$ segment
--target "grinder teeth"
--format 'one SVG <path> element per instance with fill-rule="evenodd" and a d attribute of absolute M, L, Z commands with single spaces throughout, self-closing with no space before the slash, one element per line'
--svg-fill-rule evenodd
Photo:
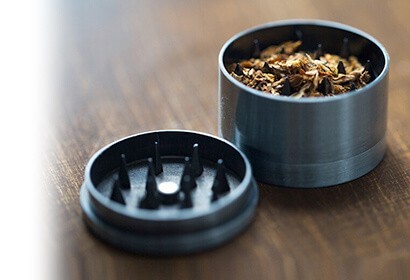
<path fill-rule="evenodd" d="M 363 72 L 367 71 L 369 73 L 370 77 L 370 81 L 374 80 L 376 77 L 376 75 L 373 68 L 371 63 L 370 60 L 367 60 L 365 64 Z"/>
<path fill-rule="evenodd" d="M 196 178 L 201 176 L 204 172 L 204 167 L 200 157 L 199 144 L 195 143 L 192 147 L 192 158 L 184 157 L 184 167 L 180 182 L 180 189 L 182 193 L 180 199 L 176 199 L 175 203 L 179 203 L 179 209 L 192 208 L 194 205 L 191 192 L 197 187 Z M 163 172 L 163 165 L 159 151 L 159 141 L 154 141 L 155 153 L 155 160 L 151 157 L 147 158 L 147 170 L 145 182 L 145 194 L 140 201 L 138 207 L 144 209 L 158 209 L 162 202 L 158 188 L 156 176 Z M 123 205 L 127 205 L 121 190 L 131 188 L 130 178 L 127 169 L 127 163 L 125 154 L 121 154 L 121 159 L 118 174 L 114 174 L 114 181 L 110 198 L 112 200 Z M 230 187 L 227 178 L 223 159 L 218 159 L 216 172 L 211 189 L 212 191 L 211 202 L 215 201 L 230 191 Z M 290 88 L 288 79 L 284 90 L 289 96 Z"/>
<path fill-rule="evenodd" d="M 183 189 L 183 193 L 184 197 L 181 203 L 180 207 L 181 209 L 192 208 L 193 204 L 192 201 L 191 192 L 189 190 Z M 187 181 L 188 181 L 191 179 L 187 176 L 185 176 L 182 178 L 182 182 Z M 185 183 L 182 184 L 190 184 L 187 182 Z"/>
<path fill-rule="evenodd" d="M 260 47 L 259 40 L 255 39 L 253 42 L 252 53 L 252 57 L 256 58 L 260 57 L 261 51 L 260 52 Z"/>
<path fill-rule="evenodd" d="M 122 189 L 129 189 L 130 187 L 130 181 L 126 165 L 126 158 L 124 154 L 121 154 L 121 161 L 119 171 L 119 182 Z"/>
<path fill-rule="evenodd" d="M 342 47 L 341 46 L 340 56 L 343 58 L 347 58 L 349 57 L 349 53 L 348 49 L 349 39 L 345 37 L 343 40 Z"/>
<path fill-rule="evenodd" d="M 199 154 L 199 144 L 195 143 L 193 146 L 193 150 L 191 164 L 193 174 L 195 177 L 199 177 L 203 172 L 203 166 L 200 159 Z"/>
<path fill-rule="evenodd" d="M 267 62 L 265 62 L 262 68 L 262 72 L 265 73 L 272 73 L 272 70 Z"/>
<path fill-rule="evenodd" d="M 156 176 L 155 171 L 153 160 L 150 156 L 147 160 L 148 164 L 148 174 L 149 174 L 154 177 Z"/>
<path fill-rule="evenodd" d="M 193 177 L 192 169 L 189 157 L 185 157 L 185 164 L 182 176 L 181 177 L 180 187 L 182 191 L 187 192 L 189 192 L 197 187 L 197 185 L 194 175 Z"/>
<path fill-rule="evenodd" d="M 339 61 L 338 66 L 337 64 L 338 73 L 342 74 L 346 74 L 346 71 L 344 65 L 342 61 Z"/>
<path fill-rule="evenodd" d="M 297 29 L 295 31 L 295 35 L 298 41 L 302 41 L 303 38 L 303 34 L 301 30 Z"/>
<path fill-rule="evenodd" d="M 289 80 L 286 76 L 286 78 L 283 85 L 281 92 L 281 95 L 287 96 L 291 95 L 291 89 Z"/>
<path fill-rule="evenodd" d="M 126 204 L 120 188 L 119 183 L 118 175 L 114 175 L 114 181 L 112 190 L 111 194 L 110 199 L 116 202 L 124 205 Z"/>
<path fill-rule="evenodd" d="M 162 159 L 161 161 L 160 150 L 159 142 L 157 141 L 154 142 L 155 152 L 155 175 L 158 175 L 163 172 Z"/>
<path fill-rule="evenodd" d="M 317 49 L 315 53 L 315 58 L 318 59 L 322 56 L 323 56 L 323 51 L 322 44 L 319 43 L 317 46 Z"/>
<path fill-rule="evenodd" d="M 239 63 L 237 63 L 234 70 L 234 73 L 239 76 L 242 75 L 243 75 L 243 69 Z"/>
<path fill-rule="evenodd" d="M 150 167 L 148 167 L 145 190 L 147 190 L 146 191 L 145 195 L 141 201 L 139 206 L 140 208 L 149 209 L 156 209 L 158 208 L 160 203 L 159 202 L 157 191 L 157 185 L 155 177 L 150 170 Z"/>
<path fill-rule="evenodd" d="M 216 175 L 212 187 L 213 195 L 219 196 L 224 194 L 230 191 L 229 183 L 228 183 L 225 171 L 225 169 L 222 158 L 221 160 L 220 158 L 217 163 L 218 164 L 217 169 Z"/>
<path fill-rule="evenodd" d="M 332 93 L 333 92 L 332 85 L 328 77 L 325 77 L 322 82 L 319 86 L 321 91 L 324 95 L 328 95 Z"/>

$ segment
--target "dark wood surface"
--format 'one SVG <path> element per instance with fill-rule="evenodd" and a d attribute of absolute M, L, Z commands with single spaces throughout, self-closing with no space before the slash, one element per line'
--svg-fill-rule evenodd
<path fill-rule="evenodd" d="M 408 1 L 292 1 L 148 1 L 77 1 L 63 1 L 56 9 L 58 41 L 57 78 L 57 93 L 54 97 L 52 128 L 48 135 L 51 142 L 47 158 L 48 180 L 53 195 L 51 212 L 55 223 L 56 240 L 53 244 L 59 255 L 59 274 L 69 279 L 410 279 L 410 273 L 410 70 L 410 5 Z M 84 167 L 91 155 L 104 145 L 125 136 L 149 130 L 172 128 L 190 129 L 217 134 L 217 56 L 223 43 L 237 32 L 249 27 L 271 21 L 290 18 L 316 18 L 338 21 L 362 29 L 380 40 L 390 53 L 392 62 L 390 74 L 387 152 L 383 161 L 374 171 L 355 181 L 335 187 L 309 190 L 280 188 L 274 186 L 260 185 L 261 199 L 254 221 L 250 228 L 225 246 L 207 252 L 189 256 L 169 258 L 155 258 L 129 254 L 108 246 L 90 235 L 83 224 L 79 200 L 79 190 L 83 180 Z"/>

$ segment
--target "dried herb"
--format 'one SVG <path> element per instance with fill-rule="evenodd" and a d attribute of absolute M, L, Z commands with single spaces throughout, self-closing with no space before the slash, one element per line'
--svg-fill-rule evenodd
<path fill-rule="evenodd" d="M 249 87 L 275 95 L 283 95 L 297 98 L 306 97 L 310 97 L 331 96 L 346 93 L 363 87 L 376 77 L 376 76 L 369 61 L 364 67 L 355 56 L 348 56 L 347 47 L 348 40 L 344 39 L 341 51 L 341 56 L 323 52 L 321 43 L 315 52 L 311 53 L 296 50 L 302 45 L 302 41 L 289 41 L 279 45 L 274 45 L 260 51 L 259 42 L 255 40 L 252 53 L 253 57 L 248 60 L 244 60 L 234 64 L 230 68 L 230 74 L 236 79 Z"/>

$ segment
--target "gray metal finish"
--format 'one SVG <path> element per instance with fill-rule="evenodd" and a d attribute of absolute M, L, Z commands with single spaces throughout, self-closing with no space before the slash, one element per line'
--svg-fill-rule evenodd
<path fill-rule="evenodd" d="M 267 24 L 243 32 L 235 36 L 224 45 L 219 56 L 219 135 L 233 143 L 246 154 L 253 167 L 255 178 L 259 181 L 277 185 L 292 187 L 318 187 L 335 185 L 355 179 L 369 172 L 382 160 L 385 150 L 389 57 L 383 46 L 375 39 L 363 32 L 345 25 L 323 21 L 301 20 L 293 20 Z M 349 52 L 363 61 L 370 60 L 377 75 L 376 79 L 363 88 L 350 93 L 338 96 L 298 99 L 282 96 L 274 96 L 250 88 L 237 81 L 227 73 L 226 66 L 236 61 L 249 57 L 252 44 L 255 39 L 259 40 L 262 49 L 273 44 L 295 39 L 295 33 L 303 33 L 303 45 L 306 50 L 314 50 L 318 43 L 322 44 L 324 51 L 338 53 L 345 37 L 349 38 Z"/>
<path fill-rule="evenodd" d="M 92 157 L 86 167 L 85 178 L 80 197 L 85 222 L 94 234 L 112 244 L 126 250 L 140 253 L 156 255 L 172 255 L 196 252 L 220 245 L 238 234 L 249 225 L 255 212 L 258 199 L 257 185 L 252 175 L 251 165 L 243 154 L 228 141 L 206 134 L 189 131 L 168 130 L 166 131 L 156 131 L 139 134 L 122 139 L 103 148 Z M 146 158 L 152 155 L 154 141 L 159 141 L 163 167 L 163 173 L 156 176 L 156 181 L 179 183 L 180 177 L 183 170 L 183 159 L 192 153 L 193 144 L 200 144 L 200 157 L 203 163 L 203 173 L 197 179 L 197 188 L 193 190 L 194 204 L 191 208 L 181 209 L 179 204 L 161 206 L 157 209 L 141 209 L 137 202 L 145 192 L 145 182 L 147 171 Z M 126 206 L 110 199 L 114 179 L 117 172 L 121 153 L 127 155 L 127 168 L 132 187 L 122 191 Z M 215 177 L 216 169 L 216 161 L 220 158 L 224 159 L 230 189 L 229 193 L 215 201 L 210 201 L 211 197 L 208 193 Z"/>
<path fill-rule="evenodd" d="M 80 202 L 84 213 L 84 219 L 87 225 L 94 234 L 103 240 L 117 247 L 127 251 L 151 255 L 160 255 L 164 256 L 182 254 L 187 254 L 210 249 L 221 245 L 239 234 L 251 223 L 256 210 L 258 199 L 258 192 L 256 187 L 252 188 L 246 203 L 236 216 L 222 224 L 199 231 L 188 232 L 180 234 L 168 234 L 165 232 L 159 235 L 151 235 L 140 232 L 135 232 L 125 231 L 106 222 L 98 217 L 90 202 L 90 198 L 85 186 L 82 186 Z M 252 183 L 256 186 L 256 182 Z"/>

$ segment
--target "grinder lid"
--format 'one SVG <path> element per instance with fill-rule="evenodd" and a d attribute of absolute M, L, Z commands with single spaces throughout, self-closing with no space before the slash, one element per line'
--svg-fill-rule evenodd
<path fill-rule="evenodd" d="M 94 155 L 87 164 L 84 183 L 81 189 L 80 200 L 86 224 L 96 236 L 118 247 L 129 251 L 153 255 L 171 255 L 197 252 L 223 244 L 241 232 L 252 220 L 258 200 L 258 192 L 257 185 L 252 175 L 251 166 L 245 155 L 227 141 L 207 134 L 190 131 L 172 130 L 164 130 L 143 133 L 124 138 L 103 148 Z"/>

